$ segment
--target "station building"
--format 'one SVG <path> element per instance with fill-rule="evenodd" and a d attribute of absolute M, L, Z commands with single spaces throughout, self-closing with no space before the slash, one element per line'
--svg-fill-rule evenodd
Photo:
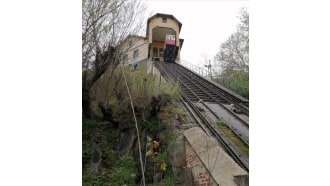
<path fill-rule="evenodd" d="M 164 43 L 166 34 L 175 35 L 176 39 L 175 43 L 178 48 L 178 53 L 176 58 L 176 62 L 180 60 L 180 53 L 184 40 L 179 38 L 180 30 L 181 32 L 182 23 L 172 15 L 168 14 L 158 13 L 148 18 L 147 23 L 146 33 L 146 37 L 143 37 L 135 35 L 130 35 L 126 37 L 123 41 L 120 46 L 122 52 L 122 62 L 126 65 L 131 65 L 135 67 L 141 62 L 149 60 L 153 61 L 158 60 L 162 61 L 163 54 L 164 48 Z"/>

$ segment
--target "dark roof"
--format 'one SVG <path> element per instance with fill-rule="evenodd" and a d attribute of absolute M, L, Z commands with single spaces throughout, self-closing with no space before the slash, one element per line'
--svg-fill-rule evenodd
<path fill-rule="evenodd" d="M 180 43 L 180 50 L 181 50 L 184 40 L 185 39 L 179 39 Z"/>
<path fill-rule="evenodd" d="M 121 46 L 126 40 L 130 38 L 134 38 L 147 39 L 146 37 L 141 36 L 137 35 L 129 34 L 126 38 L 121 41 L 118 46 Z"/>
<path fill-rule="evenodd" d="M 130 38 L 134 38 L 147 39 L 146 37 L 141 36 L 137 35 L 129 34 L 125 39 L 121 41 L 121 43 Z"/>
<path fill-rule="evenodd" d="M 132 37 L 141 38 L 141 39 L 145 39 L 147 38 L 142 36 L 131 34 L 129 34 L 125 39 Z"/>
<path fill-rule="evenodd" d="M 156 14 L 148 18 L 147 23 L 146 38 L 148 35 L 148 29 L 150 20 L 156 17 L 167 17 L 173 19 L 178 22 L 179 28 L 179 32 L 181 31 L 182 23 L 176 18 L 172 15 L 170 14 L 156 13 Z"/>

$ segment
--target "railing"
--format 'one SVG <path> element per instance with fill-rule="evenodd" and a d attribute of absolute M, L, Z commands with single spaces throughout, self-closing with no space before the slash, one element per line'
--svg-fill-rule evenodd
<path fill-rule="evenodd" d="M 210 79 L 210 74 L 208 70 L 204 69 L 204 67 L 200 67 L 196 65 L 193 64 L 181 59 L 182 60 L 177 61 L 177 63 L 182 65 L 183 66 L 184 66 L 193 71 L 206 78 Z"/>

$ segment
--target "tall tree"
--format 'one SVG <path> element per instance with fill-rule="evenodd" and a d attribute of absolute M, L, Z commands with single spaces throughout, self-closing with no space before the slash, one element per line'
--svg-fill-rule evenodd
<path fill-rule="evenodd" d="M 83 0 L 82 5 L 82 68 L 83 72 L 82 77 L 82 100 L 83 112 L 86 117 L 91 118 L 90 102 L 91 102 L 90 92 L 91 88 L 100 77 L 109 69 L 113 69 L 120 64 L 119 63 L 122 53 L 119 49 L 118 44 L 129 34 L 138 34 L 141 30 L 144 11 L 144 5 L 138 0 Z"/>
<path fill-rule="evenodd" d="M 216 54 L 215 59 L 216 62 L 220 63 L 223 70 L 248 71 L 249 59 L 249 15 L 246 9 L 242 8 L 240 14 L 240 22 L 237 28 L 236 32 L 233 33 L 225 42 L 221 44 L 220 51 Z"/>
<path fill-rule="evenodd" d="M 239 15 L 240 22 L 237 27 L 237 29 L 225 42 L 221 44 L 219 51 L 214 58 L 215 64 L 214 66 L 219 66 L 221 70 L 214 73 L 219 75 L 222 83 L 229 88 L 232 83 L 238 86 L 233 90 L 246 96 L 246 91 L 248 91 L 248 84 L 249 62 L 249 16 L 248 12 L 246 8 L 242 8 L 240 12 L 240 17 Z"/>

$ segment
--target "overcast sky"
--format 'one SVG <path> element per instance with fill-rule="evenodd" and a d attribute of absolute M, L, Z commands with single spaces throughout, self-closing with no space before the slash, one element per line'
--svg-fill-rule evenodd
<path fill-rule="evenodd" d="M 204 58 L 205 54 L 209 60 L 213 61 L 214 56 L 219 50 L 220 44 L 225 41 L 235 30 L 236 26 L 239 22 L 238 13 L 242 7 L 248 7 L 248 1 L 230 0 L 213 0 L 205 1 L 191 0 L 173 1 L 145 0 L 147 4 L 149 12 L 156 13 L 160 13 L 171 14 L 177 18 L 182 24 L 180 35 L 180 38 L 184 39 L 181 54 L 181 59 L 200 66 L 204 66 L 205 62 Z"/>

